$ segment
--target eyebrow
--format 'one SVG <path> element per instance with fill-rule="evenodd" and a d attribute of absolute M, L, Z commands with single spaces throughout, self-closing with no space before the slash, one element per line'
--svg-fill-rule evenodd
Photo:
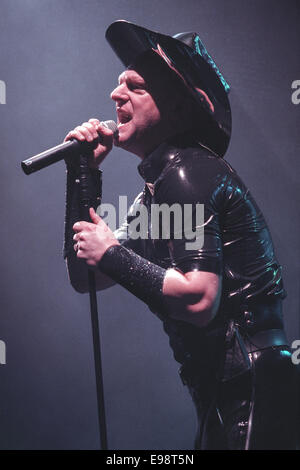
<path fill-rule="evenodd" d="M 125 77 L 125 73 L 127 72 L 122 72 L 118 78 L 118 83 L 120 84 L 122 77 L 126 78 Z"/>
<path fill-rule="evenodd" d="M 126 74 L 126 71 L 125 71 L 118 77 L 118 81 L 119 85 L 124 81 L 133 81 L 138 84 L 143 85 L 145 84 L 145 80 L 141 77 L 135 76 L 137 75 L 131 76 Z"/>

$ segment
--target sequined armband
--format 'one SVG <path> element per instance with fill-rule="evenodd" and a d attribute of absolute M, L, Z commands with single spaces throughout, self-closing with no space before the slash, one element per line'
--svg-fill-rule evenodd
<path fill-rule="evenodd" d="M 143 258 L 131 250 L 121 245 L 113 245 L 105 252 L 98 265 L 100 270 L 140 299 L 149 305 L 150 309 L 160 313 L 164 306 L 163 285 L 164 278 L 166 273 L 165 269 Z"/>

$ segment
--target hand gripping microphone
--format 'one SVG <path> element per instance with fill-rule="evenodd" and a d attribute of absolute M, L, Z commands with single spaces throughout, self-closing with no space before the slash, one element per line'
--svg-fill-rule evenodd
<path fill-rule="evenodd" d="M 35 172 L 40 170 L 57 162 L 69 156 L 76 155 L 80 154 L 86 148 L 90 150 L 94 148 L 95 144 L 95 141 L 91 143 L 87 142 L 81 142 L 75 139 L 68 141 L 51 148 L 43 152 L 25 160 L 21 162 L 21 166 L 25 174 L 28 175 Z M 100 123 L 112 131 L 113 131 L 114 135 L 117 135 L 117 124 L 113 120 L 109 120 Z M 101 137 L 99 134 L 98 143 L 101 143 Z"/>

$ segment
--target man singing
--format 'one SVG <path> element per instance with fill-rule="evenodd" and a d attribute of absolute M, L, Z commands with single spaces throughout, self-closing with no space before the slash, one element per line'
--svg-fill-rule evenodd
<path fill-rule="evenodd" d="M 196 407 L 199 425 L 195 443 L 195 449 L 296 449 L 297 384 L 296 367 L 292 364 L 290 352 L 284 332 L 281 304 L 285 295 L 280 268 L 274 253 L 271 237 L 262 213 L 239 176 L 223 158 L 229 143 L 231 128 L 231 113 L 228 98 L 229 86 L 196 33 L 183 33 L 171 38 L 124 21 L 117 21 L 108 28 L 106 37 L 126 68 L 110 96 L 116 104 L 118 135 L 94 118 L 68 133 L 66 140 L 75 139 L 90 142 L 94 150 L 89 154 L 91 197 L 90 222 L 81 221 L 79 214 L 78 168 L 74 162 L 67 162 L 67 199 L 64 252 L 72 285 L 78 292 L 87 292 L 87 266 L 96 272 L 97 289 L 103 289 L 117 282 L 146 303 L 162 321 L 176 359 L 181 365 L 180 373 L 183 383 L 188 386 Z M 114 144 L 141 158 L 138 170 L 145 183 L 144 191 L 137 196 L 124 224 L 113 233 L 95 211 L 100 201 L 101 173 L 97 168 L 111 150 Z M 163 236 L 165 219 L 160 219 L 156 228 L 151 213 L 153 204 L 191 208 L 194 245 L 183 229 L 180 238 L 174 222 L 167 238 Z M 147 209 L 146 229 L 148 237 L 133 237 L 130 228 L 143 207 Z M 204 205 L 204 219 L 198 227 L 196 213 L 199 204 Z M 196 244 L 200 227 L 204 243 Z"/>

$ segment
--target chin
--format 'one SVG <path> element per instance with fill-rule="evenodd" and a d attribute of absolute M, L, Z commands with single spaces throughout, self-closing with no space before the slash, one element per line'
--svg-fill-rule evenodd
<path fill-rule="evenodd" d="M 134 126 L 131 126 L 130 123 L 123 126 L 118 126 L 119 133 L 118 135 L 118 139 L 115 144 L 116 146 L 136 155 L 142 158 L 145 156 L 145 139 L 146 135 L 144 130 L 138 129 Z"/>
<path fill-rule="evenodd" d="M 121 125 L 119 123 L 118 128 L 118 138 L 119 142 L 125 142 L 133 137 L 133 132 L 127 124 Z"/>
<path fill-rule="evenodd" d="M 115 143 L 116 146 L 132 152 L 131 148 L 134 147 L 134 143 L 136 139 L 136 137 L 134 133 L 129 129 L 121 128 L 123 127 L 118 127 L 119 130 L 118 137 Z"/>
<path fill-rule="evenodd" d="M 116 145 L 119 147 L 127 146 L 125 145 L 130 142 L 131 138 L 131 136 L 124 132 L 125 133 L 119 131 L 118 137 L 116 141 Z"/>

